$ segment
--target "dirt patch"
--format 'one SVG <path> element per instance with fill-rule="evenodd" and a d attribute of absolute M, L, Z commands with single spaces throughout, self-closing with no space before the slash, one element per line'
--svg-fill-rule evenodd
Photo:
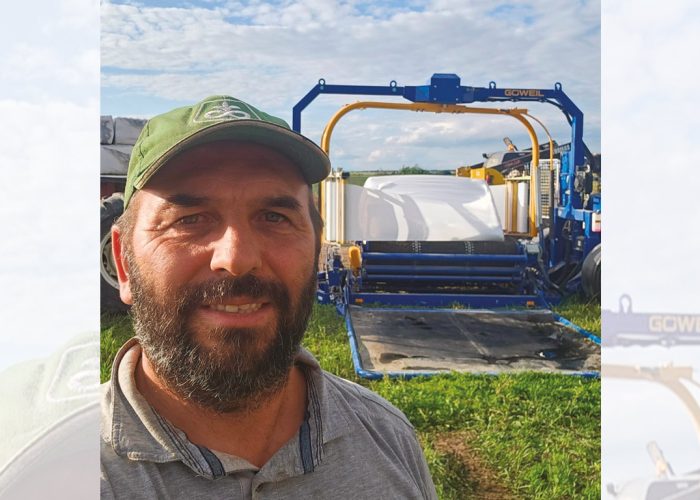
<path fill-rule="evenodd" d="M 471 439 L 468 432 L 458 431 L 433 434 L 432 439 L 433 448 L 442 454 L 448 455 L 463 467 L 463 474 L 469 487 L 469 491 L 465 498 L 484 500 L 513 500 L 517 498 L 503 485 L 496 472 L 485 464 L 467 444 Z"/>

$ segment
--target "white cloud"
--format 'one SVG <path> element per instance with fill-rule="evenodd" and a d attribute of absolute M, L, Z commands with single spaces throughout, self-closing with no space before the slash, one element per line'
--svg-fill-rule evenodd
<path fill-rule="evenodd" d="M 488 14 L 498 5 L 491 2 L 427 2 L 414 10 L 373 3 L 306 1 L 271 6 L 264 2 L 239 3 L 191 9 L 102 4 L 102 64 L 119 70 L 105 71 L 102 86 L 120 93 L 192 102 L 208 94 L 223 91 L 246 99 L 289 119 L 291 107 L 323 76 L 328 83 L 385 85 L 393 78 L 401 85 L 423 85 L 433 72 L 458 72 L 464 85 L 486 86 L 493 79 L 501 86 L 551 88 L 557 80 L 586 113 L 587 139 L 593 149 L 598 150 L 600 65 L 598 3 L 593 1 L 579 6 L 551 2 L 517 3 L 513 13 L 505 15 Z M 309 131 L 321 130 L 329 112 L 323 117 L 312 114 L 312 108 L 325 108 L 328 96 L 316 101 L 304 115 L 304 132 L 317 140 Z M 358 99 L 350 96 L 345 102 Z"/>
<path fill-rule="evenodd" d="M 72 101 L 86 103 L 90 98 L 97 95 L 99 83 L 99 30 L 96 24 L 99 8 L 97 0 L 64 0 L 53 2 L 43 2 L 41 6 L 28 2 L 14 3 L 12 10 L 13 20 L 0 30 L 0 60 L 4 61 L 0 80 L 0 97 L 7 99 L 16 99 L 36 102 L 58 94 Z"/>
<path fill-rule="evenodd" d="M 0 318 L 7 332 L 22 332 L 22 338 L 14 338 L 18 343 L 31 342 L 38 345 L 53 346 L 78 333 L 97 326 L 98 297 L 97 282 L 97 203 L 96 176 L 99 164 L 97 128 L 94 124 L 97 111 L 97 102 L 94 98 L 91 105 L 82 105 L 55 98 L 36 102 L 0 100 L 0 115 L 7 119 L 0 121 L 0 137 L 16 137 L 11 141 L 0 141 L 0 162 L 3 166 L 3 181 L 0 185 L 0 197 L 3 201 L 3 209 L 0 213 L 0 225 L 9 237 L 3 238 L 1 247 L 0 272 L 4 286 L 0 294 L 4 307 Z M 56 336 L 46 340 L 49 331 Z M 95 148 L 86 148 L 85 144 L 95 144 Z M 41 307 L 41 315 L 36 314 L 36 307 Z M 93 193 L 93 200 L 86 193 Z"/>
<path fill-rule="evenodd" d="M 3 304 L 0 317 L 3 328 L 0 338 L 0 369 L 23 358 L 48 355 L 59 345 L 80 332 L 97 331 L 99 320 L 97 221 L 97 173 L 99 169 L 98 128 L 99 55 L 98 2 L 91 0 L 65 0 L 13 4 L 11 18 L 0 28 L 0 59 L 4 60 L 0 83 L 0 166 L 2 170 L 0 223 L 4 236 L 0 245 L 0 299 Z"/>
<path fill-rule="evenodd" d="M 367 161 L 371 163 L 373 163 L 380 159 L 384 156 L 384 150 L 372 150 L 367 157 Z"/>

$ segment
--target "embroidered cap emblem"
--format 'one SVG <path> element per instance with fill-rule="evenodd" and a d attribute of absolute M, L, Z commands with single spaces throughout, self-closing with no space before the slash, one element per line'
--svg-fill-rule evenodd
<path fill-rule="evenodd" d="M 250 109 L 246 106 L 242 106 L 237 103 L 224 99 L 225 100 L 209 101 L 203 103 L 193 118 L 193 122 L 198 123 L 230 120 L 251 119 Z"/>
<path fill-rule="evenodd" d="M 46 396 L 47 401 L 57 403 L 86 398 L 93 398 L 98 394 L 100 385 L 99 342 L 88 342 L 83 344 L 72 346 L 63 352 L 48 389 Z"/>

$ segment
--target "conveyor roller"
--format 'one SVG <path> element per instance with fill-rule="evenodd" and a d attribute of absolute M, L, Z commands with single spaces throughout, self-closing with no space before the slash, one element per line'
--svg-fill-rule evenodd
<path fill-rule="evenodd" d="M 381 241 L 369 241 L 364 243 L 364 251 L 372 253 L 403 253 L 426 254 L 454 254 L 477 255 L 481 254 L 494 255 L 513 255 L 522 253 L 521 247 L 516 241 L 510 240 L 506 240 L 502 242 L 496 241 L 407 241 L 403 242 Z"/>
<path fill-rule="evenodd" d="M 466 289 L 478 289 L 483 292 L 489 289 L 503 293 L 504 287 L 516 292 L 522 290 L 528 258 L 523 246 L 515 241 L 507 240 L 502 242 L 446 241 L 442 242 L 422 241 L 397 242 L 375 241 L 362 243 L 361 290 L 419 291 L 424 292 L 430 289 L 443 292 L 446 287 L 459 288 L 454 291 L 462 292 Z"/>

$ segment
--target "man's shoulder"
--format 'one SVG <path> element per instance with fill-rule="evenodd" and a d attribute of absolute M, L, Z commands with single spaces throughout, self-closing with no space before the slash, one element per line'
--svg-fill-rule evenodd
<path fill-rule="evenodd" d="M 399 427 L 413 432 L 413 426 L 407 418 L 404 413 L 378 394 L 358 384 L 322 370 L 322 375 L 330 393 L 337 399 L 339 404 L 344 406 L 359 418 L 364 421 L 370 420 L 374 426 L 381 423 Z"/>
<path fill-rule="evenodd" d="M 329 431 L 329 439 L 324 450 L 327 474 L 331 474 L 330 484 L 338 491 L 347 486 L 347 491 L 360 491 L 359 495 L 374 498 L 437 498 L 427 465 L 413 426 L 401 411 L 385 399 L 365 387 L 322 370 L 324 392 L 328 398 L 327 405 L 333 415 L 334 429 Z M 342 472 L 343 479 L 332 474 L 333 464 L 337 465 L 336 469 Z"/>

